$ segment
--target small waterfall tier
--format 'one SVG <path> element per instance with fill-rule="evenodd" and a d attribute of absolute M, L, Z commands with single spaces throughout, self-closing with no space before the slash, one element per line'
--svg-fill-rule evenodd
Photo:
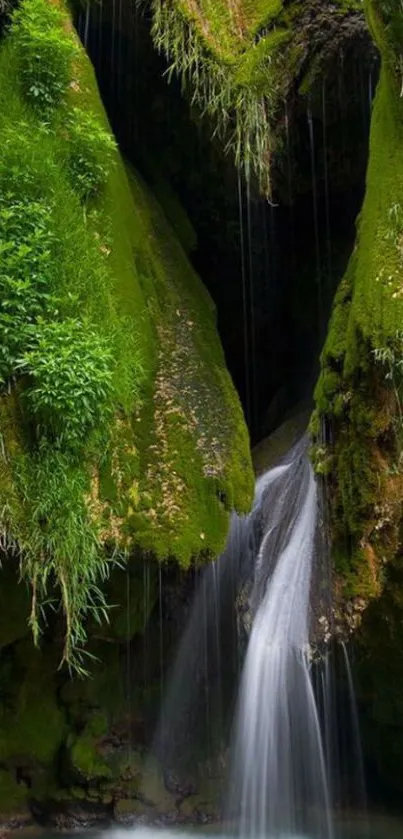
<path fill-rule="evenodd" d="M 261 540 L 256 557 L 252 601 L 254 616 L 240 685 L 234 732 L 229 800 L 230 817 L 242 836 L 280 838 L 305 836 L 331 839 L 332 832 L 325 762 L 317 709 L 310 676 L 309 639 L 310 597 L 314 564 L 318 501 L 314 477 L 306 452 L 306 444 L 303 440 L 292 451 L 285 462 L 269 471 L 260 481 L 254 519 L 259 513 Z"/>

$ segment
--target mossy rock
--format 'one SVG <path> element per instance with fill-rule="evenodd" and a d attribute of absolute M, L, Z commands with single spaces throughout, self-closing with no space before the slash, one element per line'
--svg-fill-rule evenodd
<path fill-rule="evenodd" d="M 187 821 L 192 822 L 196 822 L 200 820 L 207 821 L 218 820 L 217 807 L 209 799 L 202 795 L 196 794 L 186 797 L 181 803 L 179 809 L 179 813 Z"/>
<path fill-rule="evenodd" d="M 326 464 L 327 493 L 330 500 L 337 613 L 346 614 L 346 600 L 354 601 L 360 605 L 360 620 L 353 626 L 357 653 L 357 680 L 362 725 L 364 753 L 372 768 L 377 790 L 401 798 L 401 767 L 403 759 L 402 696 L 403 649 L 402 555 L 401 551 L 403 482 L 402 459 L 401 383 L 398 371 L 402 355 L 403 277 L 401 196 L 403 192 L 403 110 L 400 61 L 403 43 L 402 15 L 397 5 L 383 0 L 365 0 L 364 5 L 370 28 L 381 54 L 382 68 L 373 108 L 365 198 L 357 225 L 357 241 L 345 276 L 337 293 L 322 358 L 322 370 L 315 394 L 317 408 L 311 427 L 319 439 L 319 464 Z M 325 439 L 320 439 L 321 426 L 326 429 Z"/>
<path fill-rule="evenodd" d="M 142 775 L 138 793 L 138 797 L 153 809 L 158 814 L 165 814 L 171 812 L 175 809 L 175 800 L 173 795 L 166 788 L 161 766 L 155 758 L 149 757 L 144 763 Z"/>
<path fill-rule="evenodd" d="M 60 598 L 67 634 L 63 657 L 70 666 L 86 669 L 80 654 L 74 650 L 73 638 L 85 639 L 87 606 L 102 618 L 104 602 L 100 587 L 108 573 L 107 558 L 116 550 L 120 556 L 133 555 L 138 548 L 162 559 L 173 557 L 186 568 L 196 556 L 207 560 L 219 554 L 225 543 L 231 511 L 247 512 L 252 500 L 254 484 L 247 431 L 240 402 L 230 378 L 216 328 L 214 306 L 159 205 L 136 172 L 127 172 L 113 139 L 99 94 L 93 69 L 74 30 L 64 2 L 51 4 L 44 0 L 23 0 L 0 47 L 0 137 L 1 143 L 0 194 L 6 205 L 0 221 L 7 245 L 2 260 L 16 245 L 9 219 L 18 214 L 17 234 L 32 239 L 31 226 L 24 232 L 24 222 L 39 213 L 47 245 L 40 259 L 46 260 L 47 294 L 35 285 L 37 274 L 30 262 L 32 250 L 24 239 L 17 258 L 0 276 L 7 278 L 15 263 L 30 287 L 26 319 L 50 344 L 44 358 L 50 360 L 53 337 L 71 335 L 70 347 L 79 350 L 80 363 L 61 370 L 61 352 L 55 354 L 58 388 L 46 410 L 37 401 L 40 389 L 28 387 L 39 371 L 21 375 L 15 358 L 34 359 L 21 325 L 6 353 L 8 384 L 0 395 L 0 432 L 2 437 L 0 523 L 7 542 L 20 551 L 22 576 L 35 587 L 31 620 L 37 639 L 40 633 L 41 601 L 50 595 Z M 97 392 L 86 386 L 82 412 L 70 409 L 82 398 L 79 375 L 84 367 L 93 383 L 94 370 L 105 375 Z M 119 612 L 110 624 L 118 641 L 127 631 Z M 129 612 L 134 634 L 139 629 L 139 612 L 134 600 Z M 75 381 L 74 398 L 64 402 L 66 382 Z M 82 167 L 76 165 L 77 147 L 85 159 Z M 24 60 L 31 55 L 41 55 L 41 62 Z M 55 409 L 63 401 L 62 423 Z M 81 174 L 88 182 L 84 196 Z M 88 409 L 85 428 L 79 423 Z M 22 325 L 16 316 L 9 323 Z M 32 90 L 40 91 L 33 103 Z M 185 236 L 189 250 L 190 230 Z"/>
<path fill-rule="evenodd" d="M 111 723 L 120 716 L 126 707 L 126 703 L 123 668 L 119 646 L 100 640 L 91 642 L 91 654 L 95 657 L 89 665 L 90 677 L 86 679 L 74 678 L 66 679 L 60 690 L 60 704 L 65 707 L 69 717 L 78 725 L 82 727 L 88 722 L 93 713 L 100 712 L 107 715 Z"/>
<path fill-rule="evenodd" d="M 121 799 L 117 801 L 114 807 L 114 819 L 118 824 L 129 825 L 136 823 L 137 821 L 144 822 L 152 821 L 153 813 L 152 808 L 138 799 L 133 798 L 129 799 Z"/>
<path fill-rule="evenodd" d="M 18 558 L 11 558 L 3 561 L 0 567 L 0 648 L 4 647 L 27 635 L 30 631 L 28 622 L 30 606 L 30 595 L 26 581 L 19 581 L 18 570 Z"/>
<path fill-rule="evenodd" d="M 58 703 L 56 682 L 54 674 L 57 659 L 54 654 L 46 656 L 34 648 L 31 639 L 19 642 L 16 649 L 17 664 L 15 672 L 16 681 L 13 692 L 8 701 L 0 706 L 0 762 L 4 765 L 16 765 L 19 761 L 32 766 L 36 766 L 39 777 L 41 767 L 51 771 L 57 754 L 67 732 L 66 718 Z"/>
<path fill-rule="evenodd" d="M 256 445 L 252 452 L 253 462 L 256 476 L 259 477 L 274 465 L 280 458 L 284 456 L 303 434 L 306 432 L 309 420 L 309 410 L 301 405 L 293 414 L 292 416 L 287 419 L 271 434 Z"/>
<path fill-rule="evenodd" d="M 32 815 L 28 806 L 28 801 L 30 797 L 30 791 L 23 783 L 19 784 L 15 779 L 12 773 L 4 769 L 0 769 L 0 827 L 24 827 L 32 823 Z"/>
<path fill-rule="evenodd" d="M 283 141 L 283 103 L 289 99 L 291 106 L 296 90 L 305 97 L 310 93 L 316 80 L 325 76 L 325 69 L 335 58 L 335 52 L 359 32 L 365 33 L 362 0 L 312 0 L 284 2 L 280 0 L 240 0 L 235 4 L 230 0 L 221 0 L 215 3 L 205 0 L 196 5 L 190 0 L 164 0 L 157 4 L 149 3 L 152 16 L 152 30 L 155 46 L 167 58 L 171 72 L 176 72 L 192 103 L 213 121 L 218 135 L 233 153 L 237 165 L 245 174 L 247 179 L 255 179 L 264 194 L 270 193 L 272 162 Z"/>
<path fill-rule="evenodd" d="M 366 0 L 365 8 L 370 27 L 382 54 L 382 68 L 373 108 L 365 198 L 357 226 L 357 241 L 345 276 L 337 292 L 321 361 L 322 371 L 315 391 L 316 413 L 311 426 L 319 435 L 321 427 L 331 428 L 330 442 L 320 443 L 314 457 L 318 468 L 329 483 L 335 560 L 338 574 L 338 591 L 343 590 L 346 597 L 364 597 L 367 601 L 380 595 L 384 582 L 386 565 L 393 561 L 399 549 L 402 512 L 403 475 L 401 468 L 401 416 L 399 386 L 395 378 L 402 352 L 401 327 L 403 320 L 403 262 L 400 244 L 403 233 L 403 215 L 400 202 L 403 189 L 403 106 L 400 94 L 401 82 L 398 64 L 403 35 L 399 21 L 401 16 L 380 0 Z"/>
<path fill-rule="evenodd" d="M 72 772 L 76 781 L 87 782 L 95 782 L 109 779 L 111 775 L 110 768 L 100 755 L 97 743 L 97 739 L 89 732 L 84 731 L 79 737 L 69 736 L 67 745 Z"/>
<path fill-rule="evenodd" d="M 144 753 L 128 744 L 120 748 L 111 748 L 106 744 L 102 749 L 102 754 L 111 771 L 112 780 L 110 786 L 106 784 L 106 789 L 110 789 L 116 795 L 127 798 L 131 798 L 137 795 L 140 789 L 142 777 L 146 760 Z"/>

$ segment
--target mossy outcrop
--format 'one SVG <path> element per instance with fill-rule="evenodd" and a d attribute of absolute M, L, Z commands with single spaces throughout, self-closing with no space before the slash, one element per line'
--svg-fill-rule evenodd
<path fill-rule="evenodd" d="M 365 7 L 369 26 L 381 54 L 382 68 L 373 108 L 365 200 L 357 224 L 357 241 L 347 272 L 336 295 L 326 343 L 322 355 L 322 370 L 315 393 L 316 407 L 312 427 L 318 441 L 314 449 L 317 471 L 325 477 L 330 501 L 338 617 L 354 632 L 357 644 L 359 695 L 362 711 L 363 742 L 374 783 L 373 795 L 401 794 L 401 769 L 403 746 L 401 719 L 402 669 L 402 510 L 403 490 L 402 461 L 402 386 L 403 258 L 402 254 L 403 128 L 402 72 L 403 18 L 399 5 L 385 0 L 367 0 Z"/>
<path fill-rule="evenodd" d="M 366 7 L 368 21 L 382 55 L 381 75 L 374 103 L 365 199 L 357 226 L 357 242 L 348 269 L 337 294 L 322 359 L 322 370 L 315 394 L 317 409 L 312 428 L 317 435 L 323 430 L 323 445 L 318 445 L 315 452 L 318 471 L 326 475 L 330 485 L 336 569 L 345 595 L 372 598 L 380 593 L 388 573 L 387 566 L 399 553 L 402 508 L 401 443 L 401 379 L 403 295 L 402 227 L 401 197 L 403 182 L 402 144 L 403 140 L 403 112 L 401 96 L 401 72 L 398 57 L 402 42 L 400 12 L 393 12 L 385 2 L 367 2 Z"/>
<path fill-rule="evenodd" d="M 157 49 L 167 57 L 170 73 L 178 75 L 193 104 L 211 118 L 214 130 L 221 138 L 226 149 L 233 152 L 236 163 L 248 179 L 255 178 L 263 194 L 271 193 L 271 165 L 284 145 L 285 102 L 307 94 L 315 81 L 334 60 L 340 48 L 356 36 L 362 37 L 364 30 L 361 0 L 311 0 L 303 3 L 284 0 L 222 0 L 218 2 L 182 0 L 150 0 L 153 39 Z"/>
<path fill-rule="evenodd" d="M 38 641 L 42 602 L 50 597 L 64 615 L 66 628 L 63 660 L 81 667 L 86 619 L 106 617 L 104 584 L 116 554 L 125 559 L 139 549 L 161 559 L 173 557 L 186 567 L 195 556 L 214 557 L 224 547 L 230 511 L 247 512 L 254 489 L 247 433 L 240 404 L 228 374 L 216 330 L 214 307 L 154 198 L 134 171 L 126 172 L 113 139 L 98 94 L 94 73 L 63 6 L 40 0 L 25 0 L 15 14 L 0 49 L 0 132 L 2 151 L 0 170 L 0 256 L 2 283 L 0 428 L 1 432 L 1 540 L 32 589 L 30 624 Z"/>

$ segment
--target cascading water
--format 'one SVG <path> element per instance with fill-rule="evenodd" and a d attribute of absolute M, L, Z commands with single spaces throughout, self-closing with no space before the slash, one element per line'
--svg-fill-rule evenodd
<path fill-rule="evenodd" d="M 303 443 L 295 447 L 287 463 L 271 471 L 261 499 L 261 513 L 266 524 L 257 559 L 252 600 L 255 612 L 241 683 L 235 727 L 235 746 L 233 751 L 230 799 L 230 814 L 243 836 L 261 837 L 284 837 L 306 834 L 324 839 L 332 836 L 332 831 L 325 765 L 319 721 L 310 677 L 309 636 L 310 599 L 317 518 L 317 493 L 313 475 Z"/>
<path fill-rule="evenodd" d="M 326 561 L 327 553 L 319 524 L 318 493 L 304 438 L 274 467 L 257 480 L 253 510 L 246 518 L 233 515 L 227 548 L 218 561 L 208 566 L 200 576 L 188 622 L 167 688 L 153 750 L 162 765 L 165 777 L 180 796 L 198 788 L 198 769 L 224 756 L 229 733 L 227 722 L 232 710 L 233 689 L 240 679 L 230 755 L 228 796 L 223 814 L 226 828 L 233 834 L 256 839 L 333 839 L 333 814 L 345 801 L 339 782 L 340 762 L 338 735 L 338 717 L 331 647 L 322 649 L 320 666 L 312 652 L 318 641 L 317 630 L 329 610 L 330 580 Z M 347 654 L 344 649 L 348 677 L 346 715 L 340 728 L 348 733 L 355 756 L 360 754 L 357 710 L 355 706 Z M 355 769 L 359 799 L 355 793 L 348 802 L 363 805 L 362 758 Z M 244 659 L 241 676 L 238 669 L 241 655 Z"/>
<path fill-rule="evenodd" d="M 214 689 L 222 712 L 222 692 L 220 676 L 224 658 L 231 659 L 223 636 L 223 616 L 234 613 L 237 598 L 254 578 L 248 611 L 253 617 L 237 705 L 228 812 L 228 819 L 236 825 L 242 835 L 276 837 L 302 835 L 331 839 L 332 833 L 325 766 L 319 722 L 310 675 L 309 644 L 310 606 L 317 528 L 317 491 L 304 440 L 294 447 L 286 458 L 257 481 L 253 512 L 245 519 L 234 516 L 227 548 L 220 560 L 204 572 L 177 658 L 154 743 L 155 751 L 168 771 L 178 770 L 187 728 L 195 731 L 195 715 L 204 716 L 199 704 L 204 702 L 206 717 L 217 716 L 217 704 L 214 700 Z M 209 738 L 209 719 L 204 740 Z M 218 672 L 218 685 L 213 685 Z"/>

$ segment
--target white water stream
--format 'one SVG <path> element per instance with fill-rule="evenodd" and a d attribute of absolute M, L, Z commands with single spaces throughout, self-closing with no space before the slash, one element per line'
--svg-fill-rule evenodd
<path fill-rule="evenodd" d="M 316 836 L 327 839 L 332 836 L 332 830 L 326 773 L 317 708 L 310 678 L 309 639 L 310 599 L 317 517 L 317 492 L 312 470 L 302 444 L 293 450 L 288 463 L 268 472 L 260 502 L 266 524 L 256 564 L 254 591 L 252 597 L 256 609 L 241 681 L 235 727 L 230 790 L 230 815 L 242 836 L 261 837 Z"/>

